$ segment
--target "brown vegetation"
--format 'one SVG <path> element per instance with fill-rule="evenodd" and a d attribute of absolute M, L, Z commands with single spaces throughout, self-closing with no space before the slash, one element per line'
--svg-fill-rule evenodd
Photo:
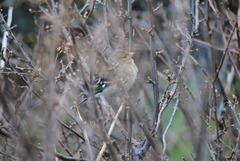
<path fill-rule="evenodd" d="M 0 154 L 1 160 L 43 160 L 47 161 L 58 160 L 185 160 L 196 160 L 200 161 L 209 160 L 217 161 L 230 160 L 240 160 L 239 122 L 240 74 L 240 59 L 239 55 L 240 43 L 239 23 L 240 11 L 239 1 L 229 0 L 218 1 L 214 0 L 164 0 L 160 1 L 146 0 L 124 0 L 43 0 L 13 1 L 2 3 L 3 10 L 0 15 L 2 48 L 0 64 Z M 117 95 L 95 95 L 96 82 L 103 85 L 94 78 L 102 73 L 116 72 L 110 58 L 118 49 L 136 53 L 133 58 L 138 68 L 138 75 L 134 85 L 129 91 L 124 91 Z M 30 9 L 26 16 L 21 15 L 25 9 Z M 17 9 L 21 8 L 19 15 L 11 13 L 17 13 Z M 81 100 L 87 100 L 82 105 Z"/>

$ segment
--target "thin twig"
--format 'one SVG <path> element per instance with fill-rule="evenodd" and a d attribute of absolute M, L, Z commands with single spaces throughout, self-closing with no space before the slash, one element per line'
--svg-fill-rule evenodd
<path fill-rule="evenodd" d="M 112 45 L 110 45 L 109 35 L 107 34 L 109 34 L 108 25 L 108 8 L 107 7 L 108 3 L 107 5 L 108 1 L 106 0 L 104 0 L 103 6 L 104 18 L 105 33 L 105 36 L 107 44 L 107 48 L 108 48 Z"/>
<path fill-rule="evenodd" d="M 93 0 L 93 1 L 92 7 L 88 15 L 87 16 L 85 23 L 87 23 L 87 22 L 92 14 L 95 7 L 96 0 Z"/>
<path fill-rule="evenodd" d="M 194 15 L 195 21 L 194 24 L 195 22 L 194 28 L 197 32 L 199 24 L 199 0 L 195 0 L 195 10 Z"/>
<path fill-rule="evenodd" d="M 150 17 L 151 23 L 151 27 L 148 32 L 149 37 L 150 53 L 150 57 L 152 73 L 152 81 L 153 89 L 154 105 L 153 110 L 154 108 L 153 114 L 152 125 L 153 127 L 156 121 L 157 117 L 157 116 L 159 112 L 158 106 L 159 94 L 158 79 L 156 63 L 155 43 L 155 32 L 154 34 L 155 26 L 153 25 L 154 21 L 153 23 L 152 2 L 151 0 L 148 5 L 149 19 Z"/>
<path fill-rule="evenodd" d="M 74 130 L 63 122 L 58 118 L 56 118 L 59 123 L 64 127 L 75 134 L 77 136 L 83 140 L 85 143 L 85 141 L 84 137 L 79 134 Z"/>
<path fill-rule="evenodd" d="M 218 47 L 211 44 L 207 42 L 194 38 L 193 41 L 203 45 L 206 46 L 207 46 L 220 51 L 225 51 L 225 49 L 223 48 Z M 239 55 L 240 53 L 238 51 L 232 49 L 230 50 L 233 54 L 234 53 Z"/>
<path fill-rule="evenodd" d="M 193 63 L 198 66 L 203 73 L 208 79 L 210 82 L 210 78 L 208 74 L 199 63 L 193 56 L 189 55 L 189 58 L 193 60 L 191 61 L 195 62 Z"/>
<path fill-rule="evenodd" d="M 55 152 L 55 156 L 60 159 L 64 161 L 88 161 L 90 160 L 80 158 L 78 157 L 67 156 L 59 153 L 57 152 Z M 44 152 L 44 148 L 39 146 L 32 146 L 41 152 Z"/>
<path fill-rule="evenodd" d="M 131 157 L 133 157 L 132 152 L 132 138 L 131 140 L 132 136 L 132 125 L 133 127 L 132 119 L 133 115 L 132 117 L 132 112 L 130 108 L 127 110 L 127 117 L 128 123 L 127 121 L 128 127 L 128 132 L 127 143 L 127 147 L 129 158 L 130 161 L 134 158 Z"/>
<path fill-rule="evenodd" d="M 8 154 L 0 150 L 0 154 L 1 154 L 6 157 L 10 159 L 11 160 L 17 160 L 20 159 L 13 156 L 10 154 Z"/>
<path fill-rule="evenodd" d="M 131 0 L 128 0 L 128 21 L 129 35 L 129 45 L 128 43 L 129 47 L 129 52 L 132 52 L 132 39 L 133 35 L 131 34 L 133 34 L 132 19 L 132 7 Z"/>
<path fill-rule="evenodd" d="M 163 149 L 162 153 L 164 156 L 166 149 L 167 145 L 166 142 L 166 138 L 165 138 L 167 133 L 169 129 L 172 124 L 172 122 L 178 108 L 179 99 L 177 94 L 177 98 L 173 111 L 168 124 L 162 136 L 163 145 Z"/>
<path fill-rule="evenodd" d="M 105 113 L 110 114 L 111 117 L 114 118 L 116 114 L 115 113 L 113 109 L 109 104 L 105 98 L 103 98 L 105 97 L 101 95 L 100 97 L 103 108 L 104 106 L 103 110 Z M 123 128 L 123 126 L 119 120 L 117 120 L 116 123 L 118 127 L 120 127 L 122 132 L 124 136 L 127 136 L 128 132 Z M 137 144 L 137 141 L 133 138 L 131 138 L 131 141 L 135 144 Z"/>
<path fill-rule="evenodd" d="M 132 159 L 132 147 L 131 149 L 132 141 L 132 113 L 130 107 L 127 111 L 127 116 L 128 132 L 127 143 L 127 147 L 129 159 L 131 161 Z M 128 0 L 128 24 L 129 32 L 128 36 L 129 40 L 128 44 L 129 46 L 129 52 L 132 52 L 133 48 L 133 33 L 132 16 L 132 5 L 131 0 Z"/>
<path fill-rule="evenodd" d="M 107 135 L 109 138 L 112 133 L 116 123 L 121 112 L 124 106 L 124 104 L 122 104 L 119 108 L 119 109 L 115 116 L 114 117 L 113 121 L 107 134 Z M 100 161 L 100 160 L 102 157 L 104 150 L 105 152 L 105 150 L 107 146 L 105 141 L 98 155 L 97 156 L 96 161 Z"/>
<path fill-rule="evenodd" d="M 88 0 L 82 8 L 78 13 L 80 16 L 84 10 L 89 6 L 90 2 L 90 0 Z M 76 5 L 75 4 L 75 6 L 76 6 Z"/>
<path fill-rule="evenodd" d="M 90 152 L 90 159 L 93 160 L 93 151 L 90 144 L 90 140 L 88 136 L 87 129 L 86 131 L 86 126 L 82 127 L 83 129 L 84 138 L 85 138 L 87 143 L 88 149 L 89 154 Z M 78 107 L 77 112 L 78 116 L 81 121 L 84 121 L 80 113 L 79 109 Z"/>
<path fill-rule="evenodd" d="M 225 59 L 226 54 L 227 54 L 230 43 L 232 39 L 233 34 L 235 30 L 235 25 L 232 30 L 229 38 L 224 51 L 222 56 L 218 67 L 215 74 L 213 81 L 214 83 L 217 79 L 217 78 L 222 66 Z"/>

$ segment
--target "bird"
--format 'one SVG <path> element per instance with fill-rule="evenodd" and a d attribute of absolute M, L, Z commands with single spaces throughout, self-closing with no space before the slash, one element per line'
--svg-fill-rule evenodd
<path fill-rule="evenodd" d="M 134 54 L 134 52 L 129 52 L 125 50 L 116 50 L 112 55 L 110 59 L 112 63 L 113 68 L 112 72 L 106 72 L 97 74 L 99 75 L 94 75 L 94 82 L 93 80 L 94 85 L 93 85 L 95 96 L 99 96 L 102 95 L 105 97 L 114 97 L 120 96 L 126 93 L 131 89 L 137 78 L 138 69 L 132 57 Z M 79 107 L 83 104 L 88 100 L 88 97 L 86 96 L 78 104 L 77 107 Z M 69 108 L 73 110 L 73 107 Z"/>

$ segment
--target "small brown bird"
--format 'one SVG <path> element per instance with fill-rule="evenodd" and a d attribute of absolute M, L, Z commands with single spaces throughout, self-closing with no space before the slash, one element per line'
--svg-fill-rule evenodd
<path fill-rule="evenodd" d="M 95 85 L 94 84 L 95 94 L 98 95 L 102 95 L 108 97 L 114 96 L 118 96 L 122 95 L 127 92 L 131 89 L 137 77 L 138 69 L 132 57 L 134 53 L 130 53 L 124 50 L 117 50 L 111 57 L 111 59 L 113 67 L 113 72 L 109 73 L 103 73 L 98 76 L 94 79 Z M 78 106 L 80 106 L 89 99 L 87 97 L 79 103 Z"/>
<path fill-rule="evenodd" d="M 130 90 L 134 83 L 137 77 L 138 69 L 134 62 L 133 58 L 132 60 L 133 53 L 129 53 L 126 51 L 118 51 L 113 54 L 115 68 L 114 66 L 114 72 L 110 79 L 107 75 L 106 77 L 109 81 L 110 80 L 108 87 L 105 88 L 102 92 L 103 95 L 106 96 L 118 95 L 124 93 L 122 92 L 127 92 Z"/>

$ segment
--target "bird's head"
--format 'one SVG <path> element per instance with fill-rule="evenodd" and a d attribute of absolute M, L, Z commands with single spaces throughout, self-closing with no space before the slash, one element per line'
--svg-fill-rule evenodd
<path fill-rule="evenodd" d="M 131 60 L 131 59 L 134 54 L 134 52 L 130 52 L 123 50 L 119 50 L 117 51 L 113 54 L 114 60 L 118 62 L 122 62 L 123 60 L 123 62 Z"/>

